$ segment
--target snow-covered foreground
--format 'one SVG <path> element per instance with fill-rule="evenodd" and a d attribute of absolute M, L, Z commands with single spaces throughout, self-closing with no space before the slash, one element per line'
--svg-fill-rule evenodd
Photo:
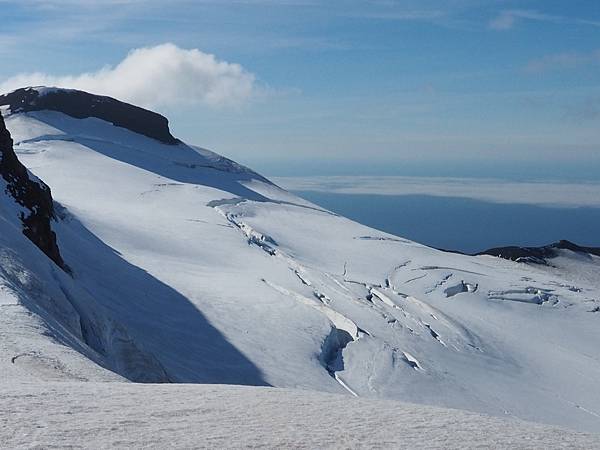
<path fill-rule="evenodd" d="M 395 402 L 357 399 L 346 396 L 280 389 L 215 385 L 145 385 L 126 383 L 48 383 L 12 386 L 0 385 L 0 401 L 4 410 L 11 413 L 0 416 L 0 442 L 3 447 L 78 448 L 234 448 L 238 447 L 283 448 L 532 448 L 597 448 L 600 444 L 600 436 L 580 433 L 536 424 L 488 417 L 460 411 Z"/>
<path fill-rule="evenodd" d="M 77 119 L 53 110 L 6 115 L 20 161 L 51 187 L 60 219 L 53 224 L 61 254 L 73 275 L 61 271 L 20 233 L 12 206 L 1 203 L 0 240 L 0 351 L 1 389 L 33 394 L 32 401 L 46 401 L 45 388 L 70 402 L 57 401 L 54 408 L 80 403 L 76 395 L 98 397 L 95 391 L 116 393 L 102 398 L 107 409 L 121 401 L 139 407 L 145 395 L 175 406 L 179 393 L 200 410 L 212 394 L 217 402 L 218 388 L 92 383 L 127 379 L 131 381 L 259 385 L 346 394 L 345 398 L 325 397 L 336 430 L 346 430 L 354 409 L 342 410 L 354 396 L 434 405 L 597 432 L 600 424 L 600 258 L 563 250 L 551 267 L 522 264 L 486 256 L 474 257 L 446 253 L 357 224 L 291 195 L 255 173 L 213 153 L 182 144 L 167 145 L 95 118 Z M 299 403 L 280 410 L 312 408 L 321 393 L 229 388 L 251 403 L 253 394 Z M 419 426 L 407 424 L 392 430 L 377 426 L 378 438 L 402 442 L 404 430 Z M 384 419 L 370 413 L 357 413 L 358 430 Z M 386 404 L 385 408 L 427 411 L 422 408 Z M 30 384 L 34 382 L 66 381 L 66 385 Z M 458 413 L 443 412 L 440 417 L 468 417 Z M 293 421 L 284 430 L 294 434 Z M 198 420 L 192 412 L 186 420 Z"/>

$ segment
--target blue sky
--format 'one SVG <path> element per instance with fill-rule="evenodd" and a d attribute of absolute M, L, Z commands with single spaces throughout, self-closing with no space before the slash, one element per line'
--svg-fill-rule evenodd
<path fill-rule="evenodd" d="M 203 0 L 192 1 L 80 0 L 0 0 L 3 27 L 0 31 L 0 86 L 7 88 L 20 83 L 70 84 L 121 96 L 135 89 L 129 98 L 167 114 L 178 137 L 212 149 L 269 174 L 386 173 L 457 176 L 507 174 L 599 178 L 600 167 L 600 1 L 423 0 L 419 1 Z M 133 49 L 148 49 L 127 60 Z"/>

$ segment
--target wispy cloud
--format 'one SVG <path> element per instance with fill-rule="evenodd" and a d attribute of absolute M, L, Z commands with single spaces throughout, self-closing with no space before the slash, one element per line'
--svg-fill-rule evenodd
<path fill-rule="evenodd" d="M 542 72 L 547 70 L 562 69 L 569 69 L 591 64 L 600 64 L 600 49 L 588 53 L 574 52 L 567 52 L 549 55 L 530 61 L 525 68 L 525 71 L 535 73 Z"/>
<path fill-rule="evenodd" d="M 592 96 L 594 95 L 588 97 L 567 107 L 568 116 L 573 118 L 579 121 L 584 120 L 594 120 L 600 118 L 600 95 Z"/>
<path fill-rule="evenodd" d="M 439 10 L 383 10 L 381 11 L 372 11 L 349 14 L 346 16 L 370 19 L 401 21 L 430 21 L 444 17 L 448 14 L 445 11 Z"/>
<path fill-rule="evenodd" d="M 524 20 L 544 22 L 549 22 L 559 24 L 571 24 L 586 25 L 600 27 L 600 21 L 548 14 L 534 10 L 525 10 L 516 9 L 512 10 L 505 10 L 501 12 L 489 22 L 489 28 L 496 30 L 507 30 L 511 29 L 519 22 Z"/>
<path fill-rule="evenodd" d="M 509 12 L 503 12 L 489 22 L 489 28 L 496 30 L 506 30 L 512 28 L 517 20 L 517 17 Z"/>
<path fill-rule="evenodd" d="M 14 76 L 0 84 L 0 91 L 5 92 L 21 87 L 40 85 L 73 88 L 111 96 L 143 106 L 153 107 L 202 104 L 215 107 L 238 106 L 252 97 L 257 91 L 255 76 L 238 64 L 221 61 L 211 54 L 205 53 L 197 49 L 183 49 L 171 44 L 163 44 L 158 46 L 134 49 L 117 66 L 107 66 L 95 72 L 63 76 L 41 73 L 25 73 Z"/>
<path fill-rule="evenodd" d="M 544 182 L 514 182 L 492 179 L 430 177 L 376 176 L 317 176 L 315 177 L 293 177 L 271 178 L 275 182 L 286 189 L 294 191 L 312 191 L 345 194 L 406 195 L 421 195 L 466 198 L 497 203 L 529 204 L 544 206 L 579 207 L 600 207 L 600 183 L 566 183 Z"/>

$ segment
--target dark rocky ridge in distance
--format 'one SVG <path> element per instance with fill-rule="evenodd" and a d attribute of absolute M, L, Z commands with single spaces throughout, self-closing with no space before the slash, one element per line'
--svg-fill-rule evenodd
<path fill-rule="evenodd" d="M 23 226 L 23 234 L 62 269 L 69 271 L 61 256 L 56 240 L 56 236 L 51 227 L 51 221 L 54 217 L 54 206 L 51 194 L 50 188 L 42 182 L 31 178 L 29 172 L 21 163 L 14 152 L 12 137 L 6 128 L 4 120 L 0 113 L 0 175 L 6 182 L 6 193 L 11 197 L 29 213 L 21 212 L 19 217 Z"/>
<path fill-rule="evenodd" d="M 171 135 L 169 128 L 168 121 L 163 115 L 105 96 L 94 95 L 86 92 L 68 89 L 40 88 L 22 88 L 8 94 L 0 95 L 0 106 L 4 105 L 9 106 L 11 113 L 27 112 L 45 110 L 57 111 L 79 119 L 94 117 L 107 121 L 115 125 L 160 141 L 167 144 L 176 144 L 180 141 Z"/>
<path fill-rule="evenodd" d="M 491 255 L 515 261 L 532 262 L 532 263 L 547 264 L 547 260 L 558 256 L 557 250 L 569 250 L 574 252 L 600 256 L 600 248 L 596 247 L 583 247 L 566 240 L 561 241 L 548 245 L 540 247 L 523 247 L 513 246 L 493 248 L 476 254 L 477 255 Z"/>

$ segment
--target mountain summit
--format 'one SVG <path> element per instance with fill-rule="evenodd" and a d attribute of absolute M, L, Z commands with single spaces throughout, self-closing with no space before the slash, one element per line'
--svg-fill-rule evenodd
<path fill-rule="evenodd" d="M 160 114 L 105 96 L 100 96 L 77 90 L 42 87 L 29 87 L 19 89 L 4 95 L 0 95 L 0 106 L 8 106 L 11 113 L 15 113 L 48 110 L 60 112 L 75 118 L 85 118 L 94 117 L 168 144 L 175 144 L 180 142 L 172 136 L 170 132 L 167 119 Z"/>

